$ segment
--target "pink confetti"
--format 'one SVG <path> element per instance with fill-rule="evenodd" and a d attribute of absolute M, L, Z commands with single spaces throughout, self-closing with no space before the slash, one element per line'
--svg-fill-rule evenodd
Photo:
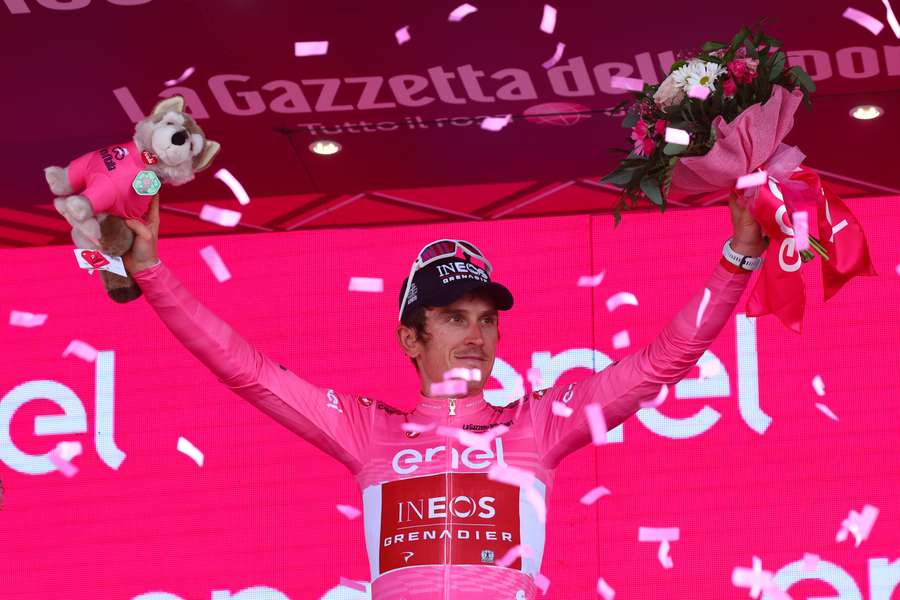
<path fill-rule="evenodd" d="M 895 270 L 898 276 L 900 276 L 900 264 L 898 264 L 895 268 Z"/>
<path fill-rule="evenodd" d="M 532 390 L 542 389 L 543 385 L 542 382 L 540 369 L 532 367 L 527 370 L 526 375 Z"/>
<path fill-rule="evenodd" d="M 543 496 L 533 486 L 526 488 L 525 493 L 526 498 L 531 506 L 534 508 L 538 519 L 541 523 L 546 523 L 546 505 Z"/>
<path fill-rule="evenodd" d="M 500 560 L 495 563 L 498 566 L 503 567 L 507 567 L 513 563 L 517 559 L 521 557 L 524 558 L 534 558 L 534 553 L 530 546 L 525 544 L 514 546 L 508 550 Z"/>
<path fill-rule="evenodd" d="M 348 579 L 341 575 L 340 580 L 340 585 L 359 591 L 363 592 L 367 592 L 368 590 L 366 585 L 355 580 Z"/>
<path fill-rule="evenodd" d="M 335 508 L 345 517 L 349 520 L 353 520 L 357 518 L 361 515 L 361 511 L 354 507 L 349 505 L 337 504 Z"/>
<path fill-rule="evenodd" d="M 317 56 L 326 55 L 328 51 L 329 41 L 312 41 L 310 42 L 295 42 L 294 52 L 296 57 Z"/>
<path fill-rule="evenodd" d="M 699 329 L 703 316 L 711 298 L 711 292 L 708 288 L 704 288 L 704 295 L 702 299 L 698 308 L 695 325 Z"/>
<path fill-rule="evenodd" d="M 805 211 L 795 211 L 791 216 L 794 232 L 795 246 L 797 251 L 808 250 L 810 246 L 809 241 L 809 228 L 808 213 Z"/>
<path fill-rule="evenodd" d="M 479 10 L 475 6 L 465 3 L 455 8 L 448 16 L 448 21 L 453 22 L 459 22 L 465 17 Z"/>
<path fill-rule="evenodd" d="M 580 500 L 581 503 L 585 505 L 590 505 L 597 501 L 600 497 L 611 494 L 610 490 L 605 487 L 601 486 L 592 489 L 583 496 Z"/>
<path fill-rule="evenodd" d="M 855 546 L 858 547 L 861 543 L 868 538 L 879 513 L 879 509 L 871 505 L 866 504 L 860 514 L 851 509 L 848 517 L 842 521 L 841 528 L 836 537 L 836 542 L 842 542 L 847 539 L 848 533 L 852 533 L 856 540 Z"/>
<path fill-rule="evenodd" d="M 56 449 L 57 456 L 64 461 L 69 462 L 76 457 L 83 453 L 83 448 L 81 442 L 76 441 L 74 442 L 68 442 L 64 441 L 57 444 Z"/>
<path fill-rule="evenodd" d="M 250 203 L 250 198 L 242 184 L 225 168 L 220 168 L 214 175 L 215 178 L 223 182 L 231 191 L 241 205 L 246 205 Z"/>
<path fill-rule="evenodd" d="M 690 134 L 686 131 L 677 128 L 667 127 L 665 131 L 665 141 L 668 143 L 678 144 L 688 146 L 690 145 Z"/>
<path fill-rule="evenodd" d="M 680 537 L 680 527 L 667 527 L 663 528 L 651 527 L 642 527 L 639 527 L 638 542 L 645 542 L 678 541 Z"/>
<path fill-rule="evenodd" d="M 430 387 L 431 396 L 444 396 L 463 395 L 467 393 L 468 385 L 464 380 L 453 379 L 437 383 L 432 383 Z"/>
<path fill-rule="evenodd" d="M 577 286 L 580 287 L 596 287 L 602 282 L 605 275 L 605 270 L 597 275 L 593 276 L 581 276 L 578 281 Z"/>
<path fill-rule="evenodd" d="M 556 65 L 562 57 L 565 49 L 565 44 L 561 42 L 558 42 L 554 53 L 552 57 L 543 63 L 542 64 L 542 68 L 549 69 Z"/>
<path fill-rule="evenodd" d="M 698 84 L 694 84 L 691 88 L 688 93 L 688 97 L 697 99 L 704 100 L 710 95 L 711 91 L 708 87 Z"/>
<path fill-rule="evenodd" d="M 603 600 L 613 600 L 615 596 L 615 591 L 603 578 L 599 578 L 597 584 L 597 593 L 605 599 Z"/>
<path fill-rule="evenodd" d="M 384 290 L 384 283 L 382 278 L 356 277 L 351 277 L 348 287 L 348 291 L 378 293 L 382 293 Z"/>
<path fill-rule="evenodd" d="M 742 176 L 737 180 L 736 189 L 744 189 L 762 186 L 768 181 L 768 173 L 764 170 Z"/>
<path fill-rule="evenodd" d="M 640 79 L 618 76 L 613 76 L 610 80 L 610 85 L 612 88 L 638 92 L 642 92 L 644 87 L 644 81 Z"/>
<path fill-rule="evenodd" d="M 762 570 L 761 559 L 755 556 L 753 558 L 753 569 L 749 569 L 742 567 L 735 567 L 732 572 L 732 582 L 735 587 L 739 587 L 750 588 L 750 596 L 754 598 L 758 598 L 761 592 L 769 587 L 772 581 L 772 572 Z"/>
<path fill-rule="evenodd" d="M 601 404 L 592 402 L 585 405 L 584 410 L 587 417 L 592 438 L 592 444 L 597 445 L 606 443 L 607 439 L 607 426 L 603 414 Z"/>
<path fill-rule="evenodd" d="M 802 571 L 807 572 L 815 572 L 821 559 L 818 555 L 809 553 L 805 553 L 803 560 Z"/>
<path fill-rule="evenodd" d="M 884 26 L 879 20 L 866 13 L 848 6 L 842 16 L 847 19 L 855 22 L 870 31 L 873 35 L 877 35 L 880 33 Z"/>
<path fill-rule="evenodd" d="M 49 453 L 49 459 L 65 477 L 70 478 L 77 474 L 79 469 L 70 463 L 64 460 L 58 455 L 55 449 Z"/>
<path fill-rule="evenodd" d="M 825 388 L 823 380 L 821 376 L 817 374 L 812 381 L 812 386 L 817 395 L 821 397 L 825 395 Z"/>
<path fill-rule="evenodd" d="M 435 423 L 427 423 L 425 424 L 408 422 L 401 425 L 401 429 L 406 432 L 420 433 L 424 433 L 435 429 L 436 425 Z"/>
<path fill-rule="evenodd" d="M 616 349 L 620 349 L 629 347 L 631 343 L 629 333 L 627 330 L 623 330 L 614 335 L 613 340 L 613 347 Z"/>
<path fill-rule="evenodd" d="M 10 314 L 9 325 L 29 328 L 41 326 L 46 322 L 48 315 L 46 314 L 37 314 L 15 310 L 11 310 Z"/>
<path fill-rule="evenodd" d="M 536 586 L 542 591 L 542 595 L 547 595 L 546 594 L 551 582 L 547 577 L 540 573 L 534 576 L 534 582 Z"/>
<path fill-rule="evenodd" d="M 659 546 L 657 555 L 658 559 L 661 564 L 665 569 L 669 569 L 673 568 L 673 560 L 669 555 L 670 545 L 667 540 L 663 540 Z"/>
<path fill-rule="evenodd" d="M 640 408 L 656 408 L 662 404 L 665 400 L 668 394 L 668 385 L 662 385 L 657 395 L 654 400 L 650 401 L 644 401 L 640 403 Z"/>
<path fill-rule="evenodd" d="M 449 379 L 461 379 L 467 381 L 481 381 L 481 373 L 480 369 L 459 368 L 453 368 L 443 374 L 443 378 L 445 381 Z"/>
<path fill-rule="evenodd" d="M 210 245 L 205 247 L 200 250 L 200 254 L 204 261 L 211 270 L 218 281 L 221 283 L 231 279 L 231 274 L 224 262 L 214 247 Z"/>
<path fill-rule="evenodd" d="M 894 13 L 889 0 L 882 0 L 883 3 L 886 9 L 886 17 L 889 24 L 896 38 L 900 39 L 900 23 Z"/>
<path fill-rule="evenodd" d="M 395 31 L 395 37 L 398 45 L 401 45 L 409 41 L 410 41 L 411 37 L 409 31 L 409 26 L 405 26 Z"/>
<path fill-rule="evenodd" d="M 502 466 L 498 464 L 494 464 L 490 469 L 488 475 L 489 479 L 510 485 L 524 488 L 528 488 L 533 485 L 535 478 L 534 473 L 516 467 L 508 466 Z"/>
<path fill-rule="evenodd" d="M 822 403 L 815 403 L 815 406 L 828 417 L 835 421 L 839 421 L 839 419 L 833 411 L 826 405 Z"/>
<path fill-rule="evenodd" d="M 570 417 L 573 413 L 573 409 L 562 402 L 558 401 L 553 401 L 551 408 L 552 412 L 554 415 L 566 418 Z"/>
<path fill-rule="evenodd" d="M 557 11 L 554 7 L 548 4 L 544 4 L 542 19 L 540 29 L 547 34 L 553 34 L 556 25 Z"/>
<path fill-rule="evenodd" d="M 622 305 L 629 305 L 638 306 L 638 301 L 636 297 L 633 293 L 623 291 L 613 295 L 606 300 L 606 306 L 609 312 L 612 312 Z"/>
<path fill-rule="evenodd" d="M 184 437 L 179 437 L 177 444 L 177 451 L 181 452 L 194 460 L 199 467 L 203 467 L 205 456 L 197 447 Z"/>
<path fill-rule="evenodd" d="M 242 216 L 240 212 L 219 208 L 209 205 L 204 205 L 200 214 L 200 219 L 209 222 L 217 224 L 226 227 L 233 227 L 237 225 Z"/>
<path fill-rule="evenodd" d="M 73 354 L 77 357 L 89 362 L 95 362 L 98 353 L 97 350 L 90 345 L 80 340 L 72 340 L 62 354 L 63 357 Z"/>
<path fill-rule="evenodd" d="M 183 73 L 179 78 L 172 80 L 167 80 L 164 85 L 168 87 L 174 86 L 184 81 L 194 73 L 195 69 L 193 66 L 189 66 Z"/>
<path fill-rule="evenodd" d="M 481 123 L 481 129 L 488 131 L 497 132 L 503 129 L 512 121 L 512 114 L 508 114 L 501 117 L 485 117 Z"/>

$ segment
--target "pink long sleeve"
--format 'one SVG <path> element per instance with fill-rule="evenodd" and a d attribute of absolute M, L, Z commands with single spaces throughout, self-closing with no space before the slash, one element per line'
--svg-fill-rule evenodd
<path fill-rule="evenodd" d="M 255 349 L 229 325 L 214 314 L 189 293 L 162 262 L 134 275 L 146 299 L 176 338 L 216 376 L 220 382 L 286 427 L 344 464 L 354 473 L 359 471 L 367 452 L 372 424 L 372 411 L 353 396 L 314 386 Z"/>
<path fill-rule="evenodd" d="M 653 401 L 663 384 L 675 384 L 687 375 L 726 324 L 750 279 L 750 274 L 730 272 L 718 264 L 704 286 L 712 292 L 700 326 L 696 327 L 696 318 L 704 293 L 702 289 L 693 297 L 648 346 L 627 356 L 603 370 L 571 385 L 554 387 L 547 391 L 532 408 L 533 426 L 543 445 L 541 452 L 547 465 L 553 468 L 567 455 L 590 442 L 591 436 L 583 406 L 591 402 L 600 402 L 608 429 L 613 429 L 639 410 L 642 402 Z M 574 412 L 568 419 L 551 414 L 551 405 L 554 400 L 564 401 Z"/>

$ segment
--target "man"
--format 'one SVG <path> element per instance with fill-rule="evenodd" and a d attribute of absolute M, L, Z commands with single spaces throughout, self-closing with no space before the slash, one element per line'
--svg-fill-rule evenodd
<path fill-rule="evenodd" d="M 421 382 L 420 402 L 407 414 L 384 403 L 313 386 L 255 349 L 190 295 L 155 255 L 159 225 L 158 200 L 153 199 L 147 222 L 127 221 L 137 236 L 124 264 L 143 290 L 144 296 L 175 336 L 229 388 L 294 432 L 343 463 L 355 477 L 362 491 L 366 541 L 371 571 L 373 600 L 535 599 L 535 577 L 540 571 L 545 535 L 542 513 L 560 460 L 592 440 L 587 410 L 600 412 L 611 430 L 659 394 L 661 386 L 681 381 L 722 329 L 751 277 L 747 268 L 758 268 L 766 240 L 748 212 L 731 203 L 734 236 L 705 285 L 711 292 L 699 327 L 695 321 L 704 293 L 697 293 L 650 345 L 579 382 L 536 392 L 502 408 L 484 401 L 482 388 L 492 368 L 499 339 L 498 312 L 511 309 L 514 298 L 504 286 L 490 280 L 491 265 L 477 247 L 460 240 L 440 240 L 425 247 L 416 258 L 401 291 L 398 342 L 417 367 Z M 434 395 L 430 388 L 454 368 L 479 369 L 485 378 L 468 383 L 465 393 Z M 516 486 L 488 477 L 492 466 L 496 473 L 527 472 Z M 568 418 L 553 413 L 554 400 L 573 410 Z M 521 553 L 505 565 L 497 564 L 517 545 Z M 472 443 L 471 432 L 487 432 L 488 437 Z"/>

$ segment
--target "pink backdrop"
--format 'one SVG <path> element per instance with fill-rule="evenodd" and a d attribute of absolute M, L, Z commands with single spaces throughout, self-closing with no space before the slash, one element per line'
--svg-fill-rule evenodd
<path fill-rule="evenodd" d="M 7 496 L 0 517 L 0 594 L 5 599 L 252 600 L 319 598 L 344 576 L 364 580 L 368 573 L 361 520 L 348 521 L 333 508 L 337 502 L 361 506 L 359 491 L 342 467 L 230 394 L 179 345 L 143 300 L 121 307 L 104 298 L 99 281 L 76 269 L 70 247 L 0 251 L 0 316 L 16 310 L 50 314 L 45 326 L 29 329 L 0 325 L 0 436 L 8 429 L 14 448 L 0 449 L 0 472 Z M 720 360 L 724 371 L 712 380 L 682 382 L 659 411 L 643 410 L 600 448 L 583 448 L 562 464 L 551 501 L 543 572 L 552 580 L 548 599 L 594 598 L 596 578 L 603 576 L 622 598 L 744 598 L 749 594 L 729 581 L 734 566 L 750 567 L 756 554 L 796 598 L 900 599 L 900 413 L 897 400 L 900 390 L 900 283 L 896 234 L 900 227 L 900 198 L 881 198 L 850 203 L 867 231 L 879 278 L 859 278 L 823 306 L 817 266 L 805 269 L 810 298 L 802 338 L 786 330 L 773 318 L 733 318 L 703 360 Z M 161 257 L 194 294 L 267 353 L 313 382 L 408 407 L 416 376 L 394 340 L 398 289 L 413 255 L 427 240 L 448 236 L 466 238 L 486 250 L 496 274 L 516 295 L 516 307 L 503 317 L 494 401 L 501 401 L 501 384 L 542 360 L 566 383 L 647 343 L 699 287 L 714 266 L 730 227 L 724 208 L 630 216 L 614 231 L 611 218 L 571 217 L 515 220 L 491 223 L 162 240 Z M 82 470 L 71 480 L 56 472 L 27 475 L 11 456 L 44 455 L 61 440 L 82 441 L 86 453 L 73 461 Z M 868 502 L 882 511 L 869 538 L 860 545 L 834 542 L 842 519 Z M 35 417 L 63 414 L 62 398 L 85 411 L 86 432 L 36 436 Z M 681 528 L 681 539 L 672 545 L 673 570 L 664 570 L 656 558 L 656 544 L 637 542 L 639 525 Z M 213 243 L 234 276 L 218 284 L 197 252 Z M 80 339 L 105 352 L 96 365 L 61 355 L 71 339 Z M 350 276 L 385 277 L 385 294 L 348 293 Z M 607 312 L 605 298 L 620 290 L 635 292 L 641 305 Z M 206 453 L 202 469 L 175 448 L 182 435 Z M 582 493 L 601 484 L 613 492 L 589 508 L 577 502 Z M 815 574 L 803 574 L 795 564 L 808 551 L 824 559 Z M 58 400 L 34 399 L 12 409 L 26 383 Z M 606 270 L 606 278 L 596 289 L 575 287 L 578 277 Z M 626 328 L 632 347 L 614 350 L 611 337 Z M 818 373 L 825 383 L 825 397 L 817 397 L 810 382 Z M 814 406 L 824 402 L 840 418 L 833 422 Z"/>

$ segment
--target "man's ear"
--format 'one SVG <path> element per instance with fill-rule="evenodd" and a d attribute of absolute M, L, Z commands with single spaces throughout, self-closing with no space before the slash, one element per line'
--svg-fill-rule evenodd
<path fill-rule="evenodd" d="M 397 328 L 398 341 L 405 354 L 411 358 L 416 358 L 420 352 L 419 343 L 415 330 L 407 326 L 400 324 Z"/>
<path fill-rule="evenodd" d="M 184 111 L 185 102 L 183 97 L 179 95 L 174 96 L 161 100 L 154 108 L 151 114 L 151 118 L 155 121 L 161 120 L 167 112 L 172 111 L 180 113 Z"/>

